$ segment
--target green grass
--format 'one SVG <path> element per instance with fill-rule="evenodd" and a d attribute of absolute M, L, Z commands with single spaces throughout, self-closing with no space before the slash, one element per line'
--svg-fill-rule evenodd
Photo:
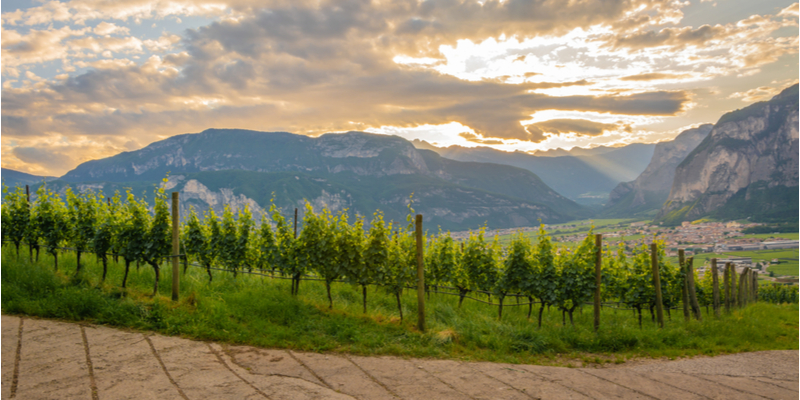
<path fill-rule="evenodd" d="M 754 237 L 753 238 L 767 239 L 786 240 L 800 240 L 800 234 L 796 232 L 792 233 L 780 233 L 758 234 L 748 234 L 744 236 L 748 238 Z"/>
<path fill-rule="evenodd" d="M 780 276 L 785 275 L 796 276 L 800 275 L 800 265 L 799 261 L 800 253 L 797 249 L 775 249 L 771 250 L 745 251 L 739 251 L 720 253 L 702 253 L 694 256 L 696 266 L 702 265 L 708 260 L 712 258 L 743 257 L 752 257 L 753 263 L 765 261 L 768 262 L 775 258 L 780 259 L 781 263 L 767 268 L 767 271 L 773 272 L 775 276 Z M 667 260 L 674 263 L 678 262 L 677 257 L 671 257 Z"/>
<path fill-rule="evenodd" d="M 403 295 L 404 321 L 400 322 L 394 298 L 370 286 L 368 314 L 362 314 L 360 289 L 346 284 L 333 284 L 334 309 L 328 310 L 324 286 L 319 282 L 303 281 L 297 298 L 289 296 L 289 281 L 242 275 L 235 279 L 229 273 L 215 272 L 213 283 L 209 284 L 203 270 L 192 266 L 181 278 L 180 302 L 174 303 L 170 300 L 169 270 L 164 270 L 158 296 L 150 297 L 154 273 L 150 267 L 131 268 L 128 290 L 119 289 L 123 268 L 110 263 L 107 281 L 100 285 L 101 266 L 90 256 L 84 256 L 84 273 L 75 278 L 75 254 L 61 255 L 59 273 L 53 273 L 52 258 L 42 255 L 39 264 L 29 262 L 26 251 L 17 262 L 12 248 L 5 247 L 2 254 L 2 313 L 94 323 L 228 343 L 323 352 L 343 352 L 362 355 L 389 355 L 519 363 L 560 364 L 576 359 L 609 360 L 634 357 L 676 357 L 749 351 L 798 348 L 798 306 L 759 303 L 716 320 L 707 314 L 702 322 L 684 322 L 680 311 L 673 312 L 664 329 L 657 329 L 646 313 L 644 327 L 640 329 L 631 311 L 603 309 L 600 333 L 593 333 L 591 307 L 575 314 L 575 327 L 562 325 L 560 311 L 545 311 L 543 329 L 526 319 L 527 307 L 505 307 L 502 321 L 497 320 L 497 309 L 468 299 L 459 310 L 456 297 L 432 294 L 426 306 L 427 333 L 416 331 L 416 297 L 413 292 Z M 506 305 L 514 304 L 516 300 L 508 299 Z"/>

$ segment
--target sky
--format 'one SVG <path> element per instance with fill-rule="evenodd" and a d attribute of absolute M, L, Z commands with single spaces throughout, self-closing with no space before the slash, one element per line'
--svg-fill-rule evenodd
<path fill-rule="evenodd" d="M 214 128 L 238 128 L 312 135 L 357 130 L 425 140 L 439 146 L 488 146 L 502 150 L 531 152 L 555 148 L 609 146 L 670 140 L 685 129 L 716 121 L 726 112 L 768 99 L 798 81 L 798 2 L 779 0 L 347 0 L 335 1 L 317 0 L 133 0 L 3 1 L 0 73 L 2 79 L 0 133 L 2 167 L 40 175 L 60 176 L 83 162 L 141 148 L 171 136 Z"/>

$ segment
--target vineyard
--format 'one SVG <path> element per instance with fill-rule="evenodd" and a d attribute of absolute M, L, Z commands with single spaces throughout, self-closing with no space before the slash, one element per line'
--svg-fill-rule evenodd
<path fill-rule="evenodd" d="M 460 304 L 466 297 L 496 306 L 501 319 L 505 298 L 524 298 L 530 318 L 534 304 L 539 304 L 538 325 L 545 307 L 556 307 L 572 322 L 574 310 L 592 301 L 596 289 L 595 268 L 597 252 L 601 251 L 601 300 L 605 306 L 634 309 L 641 325 L 643 308 L 654 318 L 657 298 L 652 265 L 656 262 L 660 284 L 660 301 L 669 316 L 682 305 L 687 319 L 690 311 L 699 318 L 699 307 L 742 305 L 756 298 L 755 280 L 749 271 L 740 276 L 725 269 L 725 288 L 716 287 L 716 304 L 713 274 L 687 276 L 692 264 L 691 257 L 680 267 L 666 262 L 662 244 L 655 251 L 643 245 L 628 257 L 620 250 L 598 249 L 591 233 L 574 249 L 555 247 L 542 226 L 536 246 L 521 234 L 514 236 L 507 246 L 501 248 L 496 237 L 489 241 L 481 228 L 460 244 L 443 232 L 423 238 L 426 291 L 458 295 Z M 377 211 L 365 232 L 363 217 L 350 218 L 346 211 L 333 215 L 326 210 L 317 213 L 307 205 L 299 232 L 296 217 L 293 225 L 273 206 L 258 227 L 246 207 L 235 215 L 227 207 L 220 219 L 210 208 L 200 217 L 192 208 L 180 229 L 184 270 L 190 265 L 204 267 L 211 282 L 215 271 L 265 275 L 292 280 L 291 293 L 296 296 L 303 280 L 322 280 L 328 292 L 329 307 L 334 308 L 329 288 L 333 282 L 348 282 L 362 288 L 364 311 L 367 307 L 369 286 L 380 287 L 395 296 L 402 320 L 401 292 L 416 284 L 416 247 L 412 224 L 401 226 L 384 220 Z M 66 191 L 66 201 L 42 185 L 34 202 L 29 205 L 29 196 L 20 188 L 8 194 L 2 208 L 3 243 L 12 242 L 18 254 L 20 244 L 27 243 L 31 253 L 45 250 L 54 256 L 54 268 L 58 270 L 58 253 L 66 248 L 77 253 L 77 273 L 81 268 L 81 254 L 93 253 L 102 260 L 104 281 L 109 257 L 123 260 L 125 272 L 121 287 L 126 287 L 127 274 L 132 264 L 149 265 L 155 273 L 154 294 L 158 287 L 161 264 L 170 257 L 171 233 L 168 200 L 163 189 L 157 190 L 153 209 L 128 192 L 123 200 L 119 193 L 107 199 L 102 193 Z M 797 288 L 762 288 L 761 298 L 766 301 L 797 302 Z M 414 212 L 409 201 L 409 223 Z"/>
<path fill-rule="evenodd" d="M 661 304 L 671 327 L 665 334 L 675 336 L 671 329 L 684 329 L 675 312 L 687 319 L 712 319 L 722 311 L 719 324 L 727 324 L 727 313 L 739 320 L 747 302 L 797 303 L 797 287 L 754 287 L 755 275 L 724 272 L 724 281 L 715 283 L 710 273 L 699 279 L 690 257 L 680 266 L 665 262 L 662 246 L 637 248 L 631 256 L 596 244 L 599 238 L 591 234 L 575 248 L 558 247 L 540 227 L 540 240 L 534 245 L 518 234 L 504 248 L 478 230 L 459 243 L 445 233 L 423 236 L 424 281 L 434 323 L 451 325 L 485 323 L 502 332 L 508 318 L 529 333 L 512 333 L 508 349 L 540 347 L 513 343 L 531 340 L 536 336 L 524 326 L 543 332 L 560 327 L 575 327 L 579 335 L 592 334 L 590 315 L 596 288 L 596 268 L 600 260 L 600 291 L 604 325 L 612 329 L 586 336 L 593 346 L 615 340 L 606 337 L 627 319 L 647 335 L 651 327 L 665 326 L 659 314 L 653 264 L 657 266 Z M 418 301 L 407 294 L 417 283 L 417 244 L 410 216 L 408 225 L 384 221 L 378 211 L 366 226 L 365 218 L 308 209 L 300 221 L 285 217 L 273 206 L 270 217 L 256 223 L 246 208 L 235 215 L 227 208 L 220 218 L 210 209 L 200 215 L 191 209 L 180 228 L 181 279 L 195 286 L 185 301 L 192 305 L 221 295 L 198 288 L 234 284 L 243 295 L 256 289 L 260 301 L 287 302 L 278 291 L 286 290 L 285 296 L 324 299 L 324 308 L 335 312 L 324 318 L 335 318 L 337 308 L 351 313 L 355 303 L 362 314 L 391 313 L 391 302 L 401 325 Z M 166 192 L 158 190 L 152 207 L 129 193 L 108 198 L 99 193 L 66 191 L 65 198 L 40 187 L 32 203 L 21 188 L 7 195 L 1 209 L 4 257 L 24 274 L 32 273 L 43 253 L 51 271 L 64 274 L 63 260 L 68 260 L 70 282 L 81 282 L 85 264 L 97 265 L 97 284 L 123 296 L 133 275 L 137 285 L 149 278 L 153 294 L 159 293 L 158 284 L 164 264 L 179 258 L 172 256 L 170 214 Z M 6 290 L 3 299 L 4 310 L 30 310 L 14 297 L 17 290 Z M 7 268 L 3 285 L 20 282 Z M 486 341 L 480 330 L 474 332 L 478 344 Z M 483 320 L 491 314 L 496 323 Z M 563 331 L 553 341 L 563 340 Z"/>

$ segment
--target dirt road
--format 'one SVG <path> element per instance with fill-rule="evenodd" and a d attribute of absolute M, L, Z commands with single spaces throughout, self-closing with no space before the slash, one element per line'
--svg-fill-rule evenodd
<path fill-rule="evenodd" d="M 108 328 L 2 315 L 2 398 L 33 399 L 405 399 L 782 399 L 798 399 L 798 351 L 774 351 L 656 363 L 607 369 L 547 367 L 524 365 L 320 354 L 217 344 Z"/>

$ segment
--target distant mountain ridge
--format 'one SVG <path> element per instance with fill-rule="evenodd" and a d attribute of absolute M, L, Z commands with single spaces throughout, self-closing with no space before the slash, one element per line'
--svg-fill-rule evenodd
<path fill-rule="evenodd" d="M 220 206 L 225 200 L 266 208 L 274 191 L 277 205 L 289 208 L 299 206 L 304 198 L 316 206 L 326 204 L 334 211 L 348 208 L 363 215 L 371 215 L 378 207 L 394 220 L 404 220 L 408 196 L 414 192 L 414 208 L 425 215 L 432 226 L 440 225 L 445 229 L 476 228 L 486 222 L 494 228 L 536 225 L 538 221 L 555 222 L 591 216 L 590 212 L 550 188 L 531 172 L 511 166 L 454 161 L 442 157 L 431 151 L 417 149 L 409 142 L 399 137 L 355 132 L 328 134 L 315 138 L 283 132 L 272 133 L 233 129 L 210 129 L 197 134 L 178 135 L 152 144 L 140 150 L 83 163 L 62 177 L 62 183 L 90 185 L 107 191 L 137 182 L 158 183 L 169 171 L 171 190 L 180 190 L 187 203 L 204 209 L 207 205 Z"/>
<path fill-rule="evenodd" d="M 798 86 L 796 83 L 768 101 L 756 103 L 744 108 L 723 115 L 706 138 L 677 166 L 669 197 L 657 216 L 657 220 L 666 224 L 674 224 L 707 216 L 724 219 L 750 218 L 754 220 L 796 220 L 798 214 Z"/>
<path fill-rule="evenodd" d="M 675 168 L 685 159 L 687 155 L 697 147 L 713 128 L 711 123 L 681 132 L 674 140 L 656 144 L 655 150 L 649 165 L 634 181 L 620 183 L 610 194 L 609 200 L 601 214 L 606 217 L 626 217 L 658 212 L 668 198 L 675 175 Z"/>
<path fill-rule="evenodd" d="M 39 176 L 17 171 L 12 169 L 2 168 L 0 171 L 0 178 L 4 184 L 10 188 L 17 186 L 32 185 L 41 183 L 43 181 L 50 181 L 58 179 L 57 177 L 47 176 Z"/>
<path fill-rule="evenodd" d="M 521 152 L 506 152 L 486 147 L 467 148 L 455 145 L 445 148 L 439 148 L 421 140 L 413 143 L 419 148 L 433 150 L 443 157 L 455 160 L 509 165 L 529 170 L 538 176 L 546 184 L 562 195 L 583 204 L 599 204 L 592 195 L 599 195 L 598 199 L 603 203 L 605 198 L 620 182 L 633 180 L 644 170 L 650 160 L 656 145 L 637 143 L 618 148 L 607 147 L 576 151 L 583 154 L 579 156 L 539 156 Z"/>

